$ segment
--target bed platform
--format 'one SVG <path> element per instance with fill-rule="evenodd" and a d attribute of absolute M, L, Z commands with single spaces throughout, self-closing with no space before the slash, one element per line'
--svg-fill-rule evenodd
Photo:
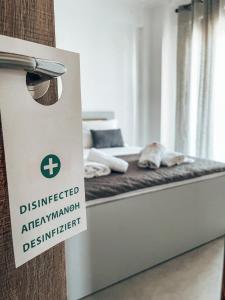
<path fill-rule="evenodd" d="M 225 172 L 222 166 L 220 170 L 216 169 L 210 173 L 203 173 L 198 176 L 192 176 L 180 181 L 173 181 L 143 188 L 101 198 L 89 196 L 93 199 L 87 202 L 87 213 L 88 231 L 66 241 L 67 286 L 68 292 L 68 300 L 73 300 L 81 298 L 135 274 L 199 246 L 225 234 Z"/>
<path fill-rule="evenodd" d="M 210 241 L 225 234 L 225 197 L 224 193 L 225 181 L 225 172 L 214 175 L 209 175 L 172 184 L 151 188 L 139 194 L 122 195 L 121 199 L 117 198 L 107 202 L 102 199 L 89 202 L 87 209 L 88 230 L 77 237 L 70 239 L 66 243 L 68 299 L 78 299 L 153 266 Z"/>

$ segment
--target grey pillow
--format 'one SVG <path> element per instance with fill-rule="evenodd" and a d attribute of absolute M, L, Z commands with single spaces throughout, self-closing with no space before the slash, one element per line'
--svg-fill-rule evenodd
<path fill-rule="evenodd" d="M 91 133 L 93 141 L 93 147 L 98 148 L 103 148 L 120 147 L 124 147 L 124 144 L 121 131 L 120 129 L 114 129 L 110 130 L 91 130 Z"/>

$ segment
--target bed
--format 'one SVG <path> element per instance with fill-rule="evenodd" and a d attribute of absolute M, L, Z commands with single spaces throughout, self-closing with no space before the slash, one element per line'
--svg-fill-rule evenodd
<path fill-rule="evenodd" d="M 214 164 L 215 168 L 212 172 L 203 172 L 192 178 L 163 183 L 149 187 L 125 192 L 110 196 L 90 199 L 87 203 L 87 212 L 88 230 L 78 236 L 66 241 L 66 255 L 68 299 L 78 299 L 174 257 L 210 241 L 225 234 L 225 220 L 224 216 L 225 206 L 225 169 Z M 102 149 L 108 153 L 119 156 L 136 155 L 141 149 L 137 147 L 124 147 L 124 149 Z M 114 117 L 112 113 L 97 112 L 84 114 L 84 119 L 91 118 L 108 119 Z M 94 185 L 100 185 L 97 180 Z"/>

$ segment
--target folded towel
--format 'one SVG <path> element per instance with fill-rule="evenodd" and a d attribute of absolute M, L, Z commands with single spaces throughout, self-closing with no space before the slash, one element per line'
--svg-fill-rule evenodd
<path fill-rule="evenodd" d="M 170 167 L 177 165 L 179 165 L 185 162 L 185 158 L 187 157 L 181 153 L 169 151 L 166 151 L 163 156 L 161 161 L 161 165 L 163 166 Z"/>
<path fill-rule="evenodd" d="M 184 162 L 183 160 L 182 164 L 188 164 L 196 162 L 195 161 L 195 159 L 189 157 L 185 157 Z"/>
<path fill-rule="evenodd" d="M 160 167 L 160 164 L 163 156 L 166 150 L 164 146 L 159 143 L 154 142 L 154 143 L 151 144 L 145 147 L 141 153 L 141 155 L 138 162 L 138 166 L 142 168 L 156 169 Z"/>
<path fill-rule="evenodd" d="M 94 162 L 86 161 L 84 163 L 84 177 L 86 178 L 90 178 L 104 176 L 109 175 L 111 172 L 110 168 L 107 166 L 103 164 L 98 163 Z"/>
<path fill-rule="evenodd" d="M 89 161 L 95 162 L 103 164 L 107 166 L 112 170 L 118 172 L 124 173 L 127 171 L 128 167 L 129 166 L 127 162 L 121 159 L 108 155 L 104 153 L 99 150 L 93 148 L 91 149 L 90 150 L 87 159 Z"/>

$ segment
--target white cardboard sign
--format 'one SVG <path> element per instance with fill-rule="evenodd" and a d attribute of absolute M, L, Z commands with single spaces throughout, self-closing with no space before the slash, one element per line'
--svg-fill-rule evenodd
<path fill-rule="evenodd" d="M 0 51 L 9 52 L 62 62 L 68 70 L 62 77 L 62 83 L 63 91 L 60 100 L 53 105 L 45 106 L 38 103 L 33 99 L 27 89 L 26 82 L 26 73 L 22 70 L 12 70 L 0 69 L 0 104 L 6 163 L 8 185 L 12 231 L 15 261 L 17 267 L 62 241 L 66 240 L 74 235 L 86 230 L 86 214 L 84 190 L 83 167 L 80 88 L 79 55 L 66 51 L 7 37 L 0 36 Z"/>

